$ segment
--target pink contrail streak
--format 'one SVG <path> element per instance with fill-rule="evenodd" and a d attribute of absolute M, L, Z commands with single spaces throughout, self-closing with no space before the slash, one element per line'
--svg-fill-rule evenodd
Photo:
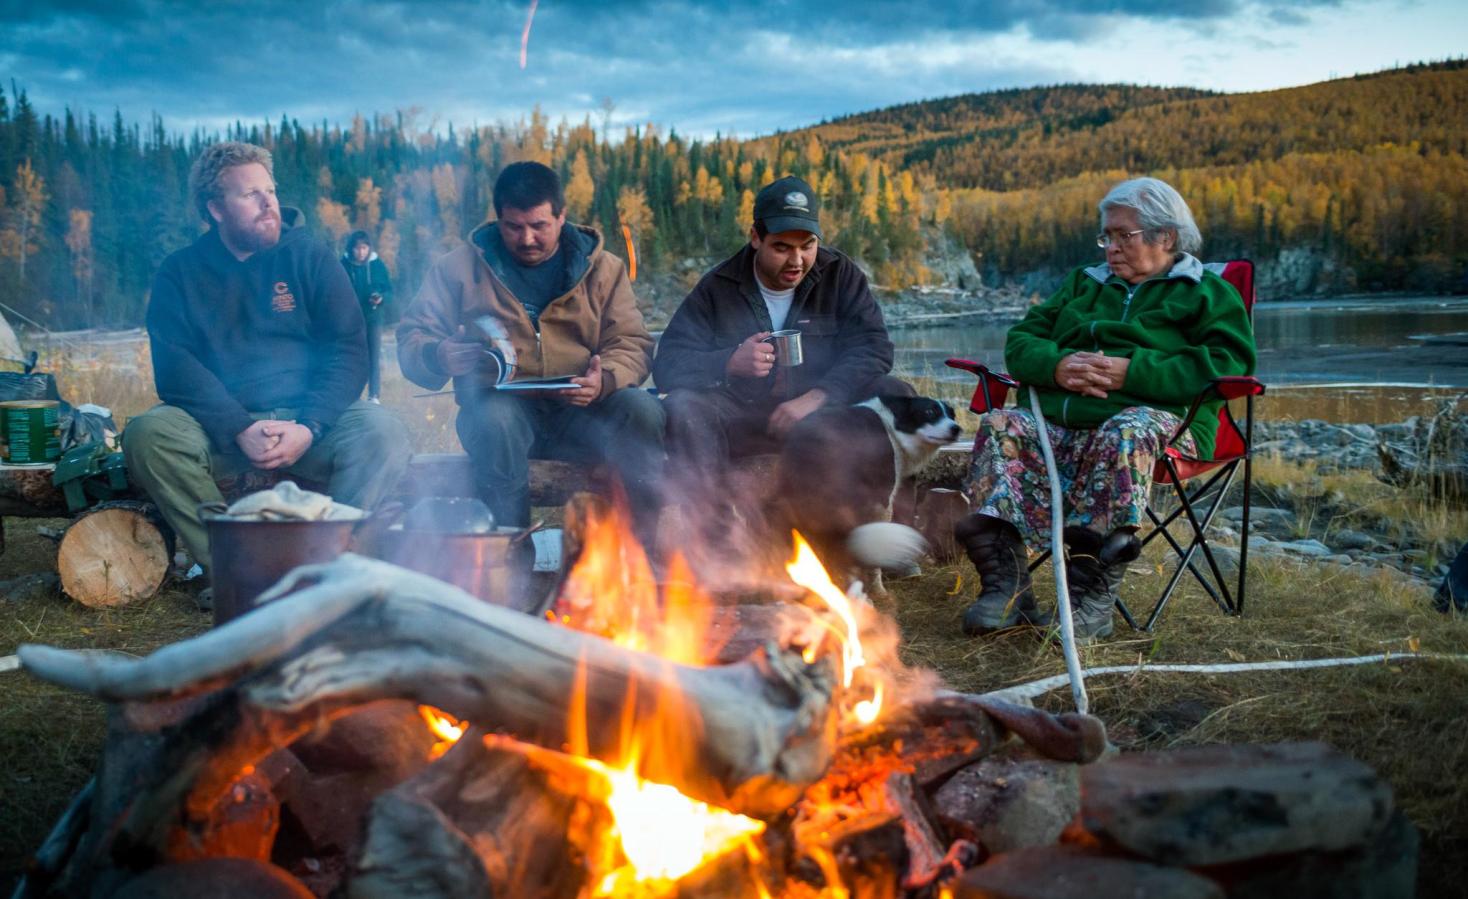
<path fill-rule="evenodd" d="M 538 4 L 538 0 L 531 0 L 527 16 L 522 35 L 519 64 L 522 70 L 526 68 L 527 64 L 527 60 L 528 42 L 535 13 Z"/>

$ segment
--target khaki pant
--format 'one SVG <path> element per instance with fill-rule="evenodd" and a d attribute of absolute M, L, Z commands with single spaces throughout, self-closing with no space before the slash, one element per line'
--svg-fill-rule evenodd
<path fill-rule="evenodd" d="M 148 494 L 193 558 L 207 570 L 211 569 L 207 532 L 197 510 L 200 504 L 223 501 L 215 480 L 245 472 L 252 464 L 237 448 L 223 453 L 212 447 L 201 425 L 179 406 L 159 405 L 128 422 L 121 439 L 130 480 Z M 412 455 L 405 426 L 392 412 L 379 405 L 358 401 L 352 404 L 329 430 L 298 461 L 280 472 L 327 485 L 327 491 L 337 502 L 371 510 L 395 488 Z M 294 410 L 279 409 L 252 413 L 256 419 L 294 420 Z"/>

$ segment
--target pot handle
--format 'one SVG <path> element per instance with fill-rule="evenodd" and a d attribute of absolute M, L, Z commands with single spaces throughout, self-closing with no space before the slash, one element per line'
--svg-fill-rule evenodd
<path fill-rule="evenodd" d="M 523 541 L 528 538 L 534 533 L 545 528 L 544 520 L 535 522 L 523 531 L 511 538 L 509 545 L 513 546 Z"/>
<path fill-rule="evenodd" d="M 352 531 L 352 542 L 358 547 L 370 552 L 376 549 L 382 535 L 393 525 L 400 521 L 406 509 L 402 502 L 394 500 L 383 504 L 357 522 Z"/>

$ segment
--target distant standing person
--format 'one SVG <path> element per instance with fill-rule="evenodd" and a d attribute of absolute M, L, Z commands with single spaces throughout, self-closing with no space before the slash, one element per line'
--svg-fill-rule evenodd
<path fill-rule="evenodd" d="M 368 232 L 358 229 L 348 236 L 342 262 L 346 270 L 364 317 L 366 336 L 368 369 L 367 400 L 372 403 L 380 402 L 380 344 L 382 324 L 388 316 L 393 289 L 386 265 L 372 248 Z"/>
<path fill-rule="evenodd" d="M 191 245 L 166 257 L 155 277 L 146 317 L 157 392 L 163 403 L 128 422 L 122 439 L 129 476 L 149 494 L 195 560 L 210 569 L 208 535 L 197 510 L 200 504 L 223 499 L 214 480 L 251 469 L 278 470 L 323 484 L 336 501 L 371 509 L 396 485 L 411 456 L 405 426 L 384 407 L 359 401 L 367 371 L 364 323 L 349 281 L 332 248 L 306 231 L 300 210 L 278 205 L 270 152 L 249 143 L 219 142 L 206 148 L 191 168 L 189 186 L 193 204 L 210 229 Z"/>

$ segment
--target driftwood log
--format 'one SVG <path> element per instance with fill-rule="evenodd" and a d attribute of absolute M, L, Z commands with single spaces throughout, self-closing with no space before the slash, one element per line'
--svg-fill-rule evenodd
<path fill-rule="evenodd" d="M 558 772 L 537 766 L 525 752 L 486 744 L 483 731 L 471 728 L 442 759 L 411 779 L 377 798 L 368 817 L 366 838 L 353 866 L 346 892 L 351 899 L 385 899 L 409 894 L 425 899 L 488 895 L 547 899 L 578 894 L 588 870 L 579 860 L 589 848 L 590 822 L 607 816 L 596 801 L 585 770 Z"/>
<path fill-rule="evenodd" d="M 93 608 L 122 606 L 153 596 L 162 585 L 172 560 L 173 542 L 171 530 L 164 525 L 154 505 L 140 501 L 122 500 L 101 504 L 80 514 L 67 528 L 58 545 L 57 566 L 63 591 L 78 602 Z"/>
<path fill-rule="evenodd" d="M 19 649 L 22 665 L 42 679 L 126 706 L 135 723 L 157 719 L 145 764 L 129 766 L 132 774 L 98 790 L 90 833 L 103 834 L 78 851 L 83 867 L 118 867 L 120 854 L 139 867 L 195 857 L 214 809 L 245 772 L 271 751 L 363 703 L 384 698 L 410 699 L 525 742 L 559 750 L 584 742 L 584 753 L 612 765 L 624 764 L 638 738 L 644 751 L 637 770 L 648 779 L 674 785 L 691 796 L 744 813 L 770 817 L 787 809 L 827 768 L 834 743 L 833 672 L 827 662 L 806 665 L 798 649 L 772 650 L 735 665 L 693 669 L 616 646 L 608 641 L 483 603 L 434 579 L 349 554 L 327 565 L 302 567 L 260 600 L 268 605 L 209 633 L 139 658 L 103 651 L 70 651 L 29 644 Z M 568 714 L 577 695 L 585 695 L 584 718 Z"/>

